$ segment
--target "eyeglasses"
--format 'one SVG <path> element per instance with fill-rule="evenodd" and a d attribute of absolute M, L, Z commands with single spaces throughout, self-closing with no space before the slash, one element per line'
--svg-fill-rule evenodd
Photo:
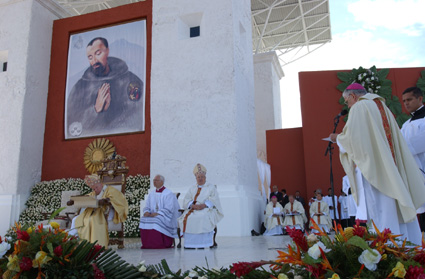
<path fill-rule="evenodd" d="M 343 100 L 345 100 L 344 103 L 346 105 L 348 105 L 348 100 L 351 95 L 347 95 L 349 96 L 345 99 Z"/>

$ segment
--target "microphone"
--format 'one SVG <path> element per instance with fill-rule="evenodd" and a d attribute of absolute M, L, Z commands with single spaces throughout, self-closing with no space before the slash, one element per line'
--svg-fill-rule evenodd
<path fill-rule="evenodd" d="M 348 111 L 345 109 L 344 109 L 334 118 L 338 118 L 347 114 L 348 114 Z"/>

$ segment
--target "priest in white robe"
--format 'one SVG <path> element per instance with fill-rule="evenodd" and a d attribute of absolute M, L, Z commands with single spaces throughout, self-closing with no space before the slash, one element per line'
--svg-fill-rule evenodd
<path fill-rule="evenodd" d="M 180 207 L 175 194 L 164 186 L 165 178 L 161 175 L 156 175 L 153 180 L 155 191 L 149 194 L 147 199 L 145 208 L 143 210 L 139 226 L 142 245 L 141 249 L 159 249 L 172 247 L 174 239 L 178 237 L 177 232 L 177 219 L 179 216 L 179 211 Z"/>
<path fill-rule="evenodd" d="M 343 190 L 344 192 L 347 196 L 347 203 L 349 219 L 348 225 L 349 227 L 353 227 L 355 224 L 356 217 L 357 211 L 357 205 L 355 201 L 351 192 L 351 188 L 349 182 L 348 176 L 346 174 L 343 178 Z"/>
<path fill-rule="evenodd" d="M 190 188 L 184 198 L 183 204 L 185 210 L 178 220 L 181 235 L 184 237 L 184 248 L 198 248 L 215 247 L 216 245 L 213 240 L 214 232 L 218 222 L 224 217 L 217 189 L 215 185 L 206 182 L 206 169 L 202 164 L 197 164 L 195 167 L 193 172 L 196 178 L 197 184 Z"/>
<path fill-rule="evenodd" d="M 350 109 L 349 118 L 341 134 L 330 134 L 331 140 L 337 142 L 340 149 L 340 160 L 349 179 L 353 196 L 359 205 L 359 196 L 363 191 L 368 222 L 372 219 L 380 231 L 389 228 L 393 234 L 403 234 L 402 238 L 416 244 L 421 244 L 421 234 L 415 211 L 425 202 L 425 195 L 424 180 L 391 112 L 384 104 L 384 99 L 378 95 L 368 93 L 360 84 L 354 83 L 347 87 L 342 96 Z"/>
<path fill-rule="evenodd" d="M 282 227 L 283 221 L 283 217 L 284 211 L 282 206 L 278 201 L 277 197 L 272 195 L 271 200 L 267 205 L 266 208 L 265 219 L 265 223 L 266 231 L 262 234 L 267 236 L 278 235 L 282 235 L 283 233 Z"/>
<path fill-rule="evenodd" d="M 283 226 L 284 228 L 288 227 L 292 229 L 294 228 L 299 230 L 304 231 L 304 225 L 307 221 L 304 208 L 301 202 L 297 201 L 293 195 L 289 195 L 289 203 L 286 204 L 284 208 L 285 217 L 284 219 Z"/>
<path fill-rule="evenodd" d="M 405 107 L 412 116 L 412 117 L 403 124 L 401 132 L 408 145 L 409 149 L 414 157 L 417 164 L 423 175 L 425 176 L 425 107 L 423 104 L 423 93 L 421 89 L 416 87 L 411 87 L 404 90 L 402 97 Z M 419 215 L 419 220 L 421 231 L 425 231 L 425 204 L 416 210 Z"/>
<path fill-rule="evenodd" d="M 316 223 L 320 228 L 321 229 L 327 233 L 329 233 L 332 226 L 331 222 L 331 218 L 329 216 L 329 206 L 323 199 L 322 193 L 320 189 L 319 189 L 317 190 L 316 191 L 316 200 L 311 204 L 310 209 L 310 216 Z M 318 231 L 314 229 L 312 229 L 311 233 L 318 233 Z M 310 222 L 310 228 L 314 225 Z"/>
<path fill-rule="evenodd" d="M 328 194 L 327 196 L 323 196 L 323 200 L 328 204 L 329 208 L 329 215 L 332 220 L 332 226 L 334 223 L 335 220 L 338 225 L 339 221 L 339 217 L 338 204 L 338 200 L 337 196 L 333 195 L 332 188 L 328 188 Z M 333 198 L 333 202 L 332 200 Z M 335 217 L 336 215 L 336 219 Z"/>
<path fill-rule="evenodd" d="M 341 190 L 341 194 L 338 198 L 338 203 L 340 204 L 341 214 L 341 225 L 343 229 L 349 226 L 349 221 L 350 217 L 348 213 L 348 208 L 347 195 L 342 191 Z"/>

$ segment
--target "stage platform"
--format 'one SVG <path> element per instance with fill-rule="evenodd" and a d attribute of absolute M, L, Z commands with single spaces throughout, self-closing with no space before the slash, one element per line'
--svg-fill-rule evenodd
<path fill-rule="evenodd" d="M 141 244 L 140 240 L 134 239 L 129 240 L 125 243 L 126 249 L 115 250 L 121 257 L 128 262 L 135 265 L 144 260 L 146 265 L 159 263 L 162 259 L 166 259 L 172 271 L 176 271 L 180 269 L 183 271 L 189 270 L 197 266 L 213 268 L 229 267 L 233 263 L 241 261 L 275 260 L 278 255 L 277 249 L 287 251 L 287 246 L 291 240 L 289 236 L 255 236 L 233 237 L 221 237 L 217 236 L 218 247 L 213 249 L 196 249 L 194 250 L 181 248 L 159 249 L 140 249 Z"/>

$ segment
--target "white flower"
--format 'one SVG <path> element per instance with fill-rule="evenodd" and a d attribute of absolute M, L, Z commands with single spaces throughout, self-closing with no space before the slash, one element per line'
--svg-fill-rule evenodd
<path fill-rule="evenodd" d="M 170 279 L 174 277 L 170 274 L 167 274 L 163 276 L 162 275 L 161 279 Z"/>
<path fill-rule="evenodd" d="M 188 275 L 188 276 L 192 278 L 193 277 L 197 277 L 198 275 L 198 273 L 196 271 L 192 270 L 191 270 Z"/>
<path fill-rule="evenodd" d="M 140 272 L 145 272 L 146 270 L 146 266 L 144 265 L 142 265 L 139 269 Z"/>
<path fill-rule="evenodd" d="M 208 277 L 206 276 L 200 276 L 202 277 L 198 277 L 198 279 L 208 279 Z"/>
<path fill-rule="evenodd" d="M 0 258 L 4 256 L 9 249 L 11 248 L 10 244 L 5 241 L 4 240 L 1 244 L 0 242 Z"/>
<path fill-rule="evenodd" d="M 323 243 L 319 241 L 311 247 L 309 248 L 308 253 L 312 258 L 317 259 L 321 256 L 321 253 L 319 247 L 325 252 L 325 253 L 330 251 L 330 249 L 326 249 L 326 247 Z"/>
<path fill-rule="evenodd" d="M 358 259 L 359 263 L 364 264 L 366 268 L 372 271 L 376 270 L 377 266 L 381 258 L 381 254 L 375 249 L 373 249 L 372 252 L 368 250 L 364 250 Z"/>

